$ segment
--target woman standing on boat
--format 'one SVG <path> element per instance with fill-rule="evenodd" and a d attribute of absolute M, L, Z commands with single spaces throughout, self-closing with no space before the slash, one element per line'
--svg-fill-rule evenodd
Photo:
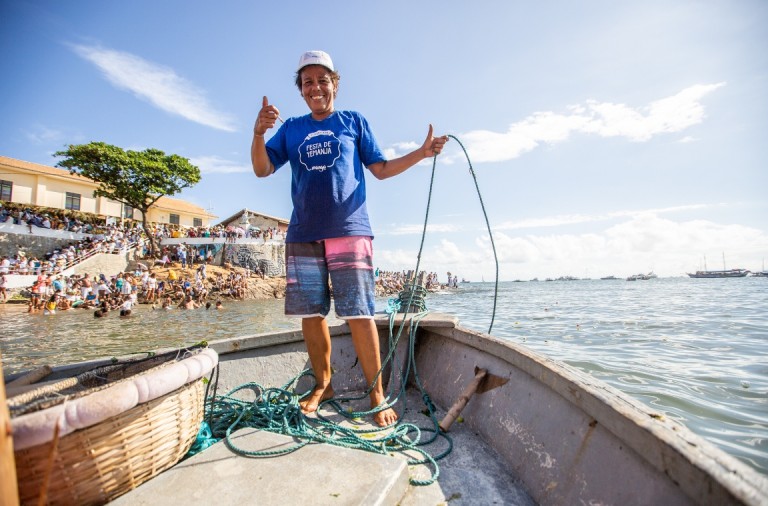
<path fill-rule="evenodd" d="M 331 340 L 325 316 L 330 312 L 329 274 L 333 289 L 336 314 L 348 323 L 365 378 L 370 387 L 381 365 L 377 330 L 373 318 L 375 309 L 374 274 L 372 256 L 372 232 L 367 214 L 364 166 L 379 180 L 400 174 L 423 159 L 440 154 L 448 136 L 434 137 L 431 124 L 426 139 L 420 148 L 399 158 L 386 160 L 365 118 L 355 111 L 336 111 L 334 105 L 340 77 L 329 55 L 322 51 L 309 51 L 301 55 L 295 82 L 310 111 L 308 115 L 288 119 L 266 143 L 264 136 L 279 118 L 279 111 L 265 96 L 254 127 L 251 155 L 254 173 L 259 177 L 267 177 L 289 161 L 292 171 L 291 195 L 294 207 L 286 239 L 286 274 L 287 278 L 285 314 L 302 318 L 302 330 L 317 384 L 311 395 L 300 404 L 305 414 L 316 411 L 319 403 L 334 396 L 331 380 Z M 397 422 L 395 411 L 385 406 L 373 415 L 376 423 L 383 426 Z M 378 408 L 386 402 L 379 377 L 370 394 L 371 408 Z"/>

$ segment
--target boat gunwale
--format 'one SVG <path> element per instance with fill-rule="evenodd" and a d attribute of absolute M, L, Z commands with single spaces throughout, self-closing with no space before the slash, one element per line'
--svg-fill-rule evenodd
<path fill-rule="evenodd" d="M 727 494 L 745 504 L 764 504 L 768 498 L 768 479 L 749 466 L 723 451 L 679 422 L 662 415 L 657 411 L 599 379 L 520 344 L 459 326 L 452 329 L 430 327 L 426 325 L 420 328 L 478 350 L 500 359 L 545 385 L 610 431 L 618 440 L 622 441 L 657 470 L 664 473 L 697 503 L 704 504 L 713 498 L 711 480 L 721 486 Z M 695 469 L 697 476 L 690 476 L 689 469 Z M 660 441 L 663 445 L 652 445 L 652 441 Z"/>

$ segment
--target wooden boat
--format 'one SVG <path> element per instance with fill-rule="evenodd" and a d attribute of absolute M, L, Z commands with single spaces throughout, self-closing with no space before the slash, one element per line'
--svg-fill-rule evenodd
<path fill-rule="evenodd" d="M 397 314 L 395 323 L 417 327 L 410 359 L 406 334 L 398 343 L 389 366 L 397 368 L 412 358 L 420 383 L 438 409 L 438 419 L 465 394 L 479 367 L 498 380 L 493 388 L 470 397 L 463 412 L 463 423 L 454 423 L 448 431 L 454 450 L 439 462 L 439 480 L 427 486 L 407 485 L 408 466 L 400 459 L 321 444 L 305 446 L 286 456 L 266 459 L 236 458 L 226 446 L 220 443 L 164 472 L 113 502 L 117 504 L 235 504 L 248 500 L 263 504 L 436 504 L 449 501 L 453 504 L 667 504 L 768 504 L 768 479 L 667 417 L 590 376 L 512 342 L 461 327 L 451 315 L 429 314 L 417 324 Z M 309 365 L 300 330 L 254 335 L 208 343 L 219 354 L 218 390 L 219 394 L 251 381 L 264 385 L 284 385 Z M 337 396 L 365 389 L 347 324 L 331 326 L 333 383 Z M 354 454 L 384 459 L 383 466 L 400 466 L 393 479 L 385 481 L 373 463 L 358 463 Z M 385 314 L 376 318 L 385 354 L 389 336 L 397 332 Z M 98 361 L 55 368 L 53 377 L 65 377 L 94 366 Z M 359 497 L 360 480 L 376 480 L 380 492 Z M 264 438 L 260 444 L 272 447 L 285 443 L 271 440 L 270 433 L 257 432 L 242 435 L 243 445 L 248 437 Z M 406 420 L 428 421 L 416 406 L 401 414 Z M 310 468 L 313 453 L 322 452 L 318 468 Z M 415 390 L 414 375 L 408 379 L 409 391 Z M 347 487 L 336 493 L 329 486 Z"/>
<path fill-rule="evenodd" d="M 704 257 L 704 270 L 698 270 L 694 273 L 686 273 L 691 278 L 737 278 L 746 277 L 750 272 L 749 270 L 740 268 L 732 269 L 726 269 L 726 265 L 724 253 L 723 254 L 723 270 L 708 270 L 706 266 L 706 257 Z"/>
<path fill-rule="evenodd" d="M 739 278 L 746 277 L 751 271 L 744 269 L 730 269 L 728 270 L 713 270 L 697 271 L 694 273 L 687 273 L 688 276 L 692 278 Z"/>

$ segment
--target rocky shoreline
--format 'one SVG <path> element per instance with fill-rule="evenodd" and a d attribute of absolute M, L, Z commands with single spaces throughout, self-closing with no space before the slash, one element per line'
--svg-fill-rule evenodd
<path fill-rule="evenodd" d="M 259 275 L 255 275 L 243 268 L 226 265 L 222 267 L 208 264 L 206 268 L 206 275 L 209 281 L 219 275 L 227 278 L 232 272 L 239 273 L 247 278 L 242 300 L 257 300 L 280 299 L 285 298 L 286 282 L 285 276 L 267 277 L 263 278 Z M 178 263 L 168 267 L 155 267 L 150 269 L 157 279 L 169 282 L 173 279 L 172 271 L 177 279 L 185 279 L 193 280 L 198 266 L 190 266 L 183 268 Z M 21 292 L 27 293 L 27 289 L 8 290 L 8 303 L 27 303 L 28 299 Z M 381 297 L 394 295 L 398 293 L 397 287 L 387 287 L 376 284 L 376 296 Z M 217 292 L 209 292 L 207 300 L 214 301 L 221 298 L 233 298 L 228 295 L 223 296 Z M 131 273 L 135 272 L 136 263 L 134 261 L 125 272 Z"/>
<path fill-rule="evenodd" d="M 219 273 L 224 276 L 228 276 L 230 272 L 239 272 L 246 276 L 246 287 L 243 300 L 263 300 L 276 298 L 281 299 L 285 297 L 286 279 L 284 276 L 263 278 L 258 275 L 249 275 L 248 271 L 238 267 L 206 265 L 206 274 L 209 278 Z M 170 270 L 175 271 L 178 277 L 187 276 L 193 278 L 196 267 L 190 267 L 184 269 L 178 266 L 167 268 L 155 268 L 150 271 L 156 274 L 157 280 L 170 280 Z M 396 295 L 397 291 L 389 290 L 380 285 L 376 285 L 376 296 L 383 296 Z M 207 298 L 212 299 L 217 298 L 217 294 L 214 292 Z"/>
<path fill-rule="evenodd" d="M 246 276 L 246 287 L 243 300 L 263 300 L 276 298 L 281 299 L 285 297 L 286 281 L 285 276 L 263 278 L 258 275 L 252 275 L 246 270 L 238 267 L 207 265 L 206 270 L 207 277 L 215 276 L 219 273 L 226 277 L 232 272 L 238 272 Z M 193 266 L 183 270 L 177 263 L 176 266 L 167 268 L 155 268 L 150 271 L 160 280 L 170 280 L 170 271 L 175 271 L 177 276 L 194 278 L 196 267 Z M 380 285 L 376 285 L 376 296 L 383 297 L 397 294 L 398 290 L 388 289 Z M 208 299 L 214 299 L 218 297 L 215 292 L 209 295 Z"/>
<path fill-rule="evenodd" d="M 224 267 L 212 265 L 206 265 L 206 275 L 209 280 L 220 274 L 226 278 L 231 272 L 236 272 L 246 277 L 246 284 L 243 300 L 262 300 L 285 297 L 285 290 L 286 280 L 284 276 L 263 278 L 257 275 L 249 275 L 249 271 L 236 267 Z M 171 281 L 171 270 L 180 279 L 188 278 L 193 280 L 198 266 L 191 266 L 183 269 L 176 263 L 173 267 L 161 268 L 155 267 L 149 271 L 155 274 L 158 280 Z M 216 291 L 208 294 L 208 300 L 214 300 L 221 297 Z"/>

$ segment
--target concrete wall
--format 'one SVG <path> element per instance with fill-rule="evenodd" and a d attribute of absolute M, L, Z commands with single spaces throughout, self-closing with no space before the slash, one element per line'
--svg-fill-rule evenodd
<path fill-rule="evenodd" d="M 234 243 L 227 242 L 225 238 L 168 238 L 161 241 L 162 246 L 174 246 L 180 244 L 198 247 L 204 245 L 217 245 L 214 263 L 218 265 L 229 264 L 254 270 L 258 267 L 270 276 L 285 276 L 285 243 L 277 240 L 272 240 L 265 242 L 260 238 L 237 238 Z"/>
<path fill-rule="evenodd" d="M 103 273 L 108 277 L 126 271 L 130 261 L 135 260 L 137 249 L 127 252 L 123 252 L 116 254 L 107 254 L 103 253 L 97 254 L 75 265 L 72 270 L 72 273 L 80 275 L 87 274 L 91 277 Z"/>
<path fill-rule="evenodd" d="M 285 263 L 285 243 L 265 243 L 261 241 L 249 243 L 238 243 L 225 245 L 222 253 L 224 262 L 253 270 L 259 269 L 270 276 L 283 276 L 286 274 Z"/>
<path fill-rule="evenodd" d="M 77 242 L 86 238 L 86 234 L 46 229 L 33 226 L 31 234 L 27 225 L 13 225 L 10 221 L 0 224 L 0 256 L 6 256 L 11 257 L 17 254 L 20 250 L 24 252 L 28 258 L 36 257 L 44 260 L 45 255 L 57 249 L 68 246 L 70 243 Z"/>

